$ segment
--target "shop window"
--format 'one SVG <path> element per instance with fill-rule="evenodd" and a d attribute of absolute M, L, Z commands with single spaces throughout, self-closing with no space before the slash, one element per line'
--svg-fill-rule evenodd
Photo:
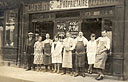
<path fill-rule="evenodd" d="M 4 45 L 6 47 L 16 47 L 17 45 L 17 10 L 8 10 L 10 11 L 6 11 L 5 16 L 6 17 L 5 20 L 5 30 L 4 34 L 5 38 Z"/>
<path fill-rule="evenodd" d="M 74 38 L 77 37 L 78 32 L 80 31 L 81 21 L 79 20 L 69 20 L 67 21 L 57 21 L 56 27 L 55 30 L 56 28 L 56 32 L 57 34 L 61 34 L 61 35 L 65 36 L 65 34 L 67 31 L 71 33 L 73 35 L 70 37 Z"/>

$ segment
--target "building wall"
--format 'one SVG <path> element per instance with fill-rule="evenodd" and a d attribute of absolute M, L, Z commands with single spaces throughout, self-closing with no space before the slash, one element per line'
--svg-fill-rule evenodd
<path fill-rule="evenodd" d="M 17 49 L 18 43 L 18 38 L 17 40 L 18 34 L 18 9 L 16 8 L 17 9 L 5 10 L 4 13 L 4 17 L 3 32 L 3 40 L 2 44 L 4 44 L 2 46 L 3 60 L 12 61 L 16 61 L 17 56 L 17 52 L 18 48 Z"/>
<path fill-rule="evenodd" d="M 3 27 L 0 27 L 0 62 L 2 59 L 2 43 L 3 37 L 2 39 L 3 36 L 2 32 L 3 34 Z"/>
<path fill-rule="evenodd" d="M 128 78 L 128 65 L 127 67 L 128 59 L 128 49 L 127 51 L 128 45 L 127 46 L 128 38 L 127 34 L 128 30 L 128 22 L 127 24 L 128 16 L 128 9 L 127 11 L 128 5 L 128 1 L 126 0 L 126 8 L 123 3 L 124 0 L 121 0 L 122 4 L 118 5 L 115 7 L 114 8 L 115 11 L 114 12 L 115 14 L 112 20 L 113 22 L 113 27 L 112 31 L 113 29 L 112 38 L 113 36 L 112 44 L 113 42 L 112 47 L 112 57 L 111 61 L 112 65 L 112 71 L 113 75 L 119 76 L 120 78 L 121 79 Z M 30 15 L 28 13 L 24 13 L 24 8 L 20 10 L 23 11 L 19 14 L 21 15 L 18 25 L 19 23 L 18 27 L 19 26 L 18 32 L 17 34 L 21 36 L 19 37 L 17 43 L 18 41 L 18 49 L 16 48 L 3 48 L 3 53 L 6 54 L 2 57 L 5 57 L 6 59 L 6 57 L 10 59 L 13 58 L 16 60 L 19 60 L 16 62 L 20 62 L 20 64 L 24 64 L 24 52 L 23 54 L 24 50 L 24 42 L 27 37 L 27 33 L 28 33 L 31 22 L 30 24 Z M 90 16 L 90 19 L 91 18 L 97 18 L 94 16 Z M 83 16 L 82 20 L 84 18 L 86 19 L 86 16 Z M 55 24 L 57 20 L 55 20 L 54 22 Z M 94 8 L 89 9 L 91 10 Z M 88 15 L 87 18 L 89 18 L 89 17 Z M 99 16 L 100 17 L 102 18 L 102 16 Z M 103 17 L 106 18 L 108 17 Z M 104 8 L 103 10 L 105 10 Z M 37 13 L 36 11 L 35 13 Z M 98 15 L 97 17 L 98 19 Z M 18 50 L 20 51 L 17 51 Z M 11 53 L 8 53 L 9 52 Z"/>
<path fill-rule="evenodd" d="M 128 0 L 125 0 L 125 14 L 124 12 L 125 16 L 125 23 L 124 21 L 125 25 L 125 29 L 124 36 L 125 37 L 124 40 L 124 70 L 123 68 L 124 72 L 123 71 L 124 75 L 124 79 L 128 79 Z"/>
<path fill-rule="evenodd" d="M 124 58 L 124 4 L 120 4 L 122 5 L 117 5 L 115 8 L 115 18 L 114 22 L 115 24 L 115 28 L 113 30 L 113 74 L 120 77 L 120 79 L 123 79 L 123 72 L 124 64 L 123 66 L 124 62 L 123 64 Z"/>

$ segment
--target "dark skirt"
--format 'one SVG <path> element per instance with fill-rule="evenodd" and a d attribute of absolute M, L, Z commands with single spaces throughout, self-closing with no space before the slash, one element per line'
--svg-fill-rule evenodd
<path fill-rule="evenodd" d="M 44 65 L 50 65 L 52 63 L 51 52 L 51 47 L 50 43 L 46 43 L 44 44 L 44 48 L 43 61 Z"/>

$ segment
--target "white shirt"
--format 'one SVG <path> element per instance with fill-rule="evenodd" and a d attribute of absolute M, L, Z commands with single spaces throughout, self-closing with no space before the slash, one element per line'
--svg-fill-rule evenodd
<path fill-rule="evenodd" d="M 110 47 L 110 40 L 107 36 L 105 37 L 100 37 L 95 41 L 99 42 L 98 45 L 99 43 L 100 45 L 100 41 L 104 41 L 105 42 L 105 46 L 109 51 Z"/>
<path fill-rule="evenodd" d="M 63 47 L 66 47 L 64 48 L 69 47 L 70 50 L 73 50 L 74 49 L 73 44 L 73 38 L 72 38 L 68 37 L 70 38 L 65 38 L 63 42 Z"/>

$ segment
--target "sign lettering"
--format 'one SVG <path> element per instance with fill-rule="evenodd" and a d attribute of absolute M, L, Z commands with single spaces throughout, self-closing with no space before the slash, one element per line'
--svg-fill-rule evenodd
<path fill-rule="evenodd" d="M 56 0 L 52 0 L 51 2 L 50 0 L 50 10 L 64 9 L 68 9 L 81 8 L 88 8 L 88 1 L 90 0 L 58 0 L 60 1 Z"/>

